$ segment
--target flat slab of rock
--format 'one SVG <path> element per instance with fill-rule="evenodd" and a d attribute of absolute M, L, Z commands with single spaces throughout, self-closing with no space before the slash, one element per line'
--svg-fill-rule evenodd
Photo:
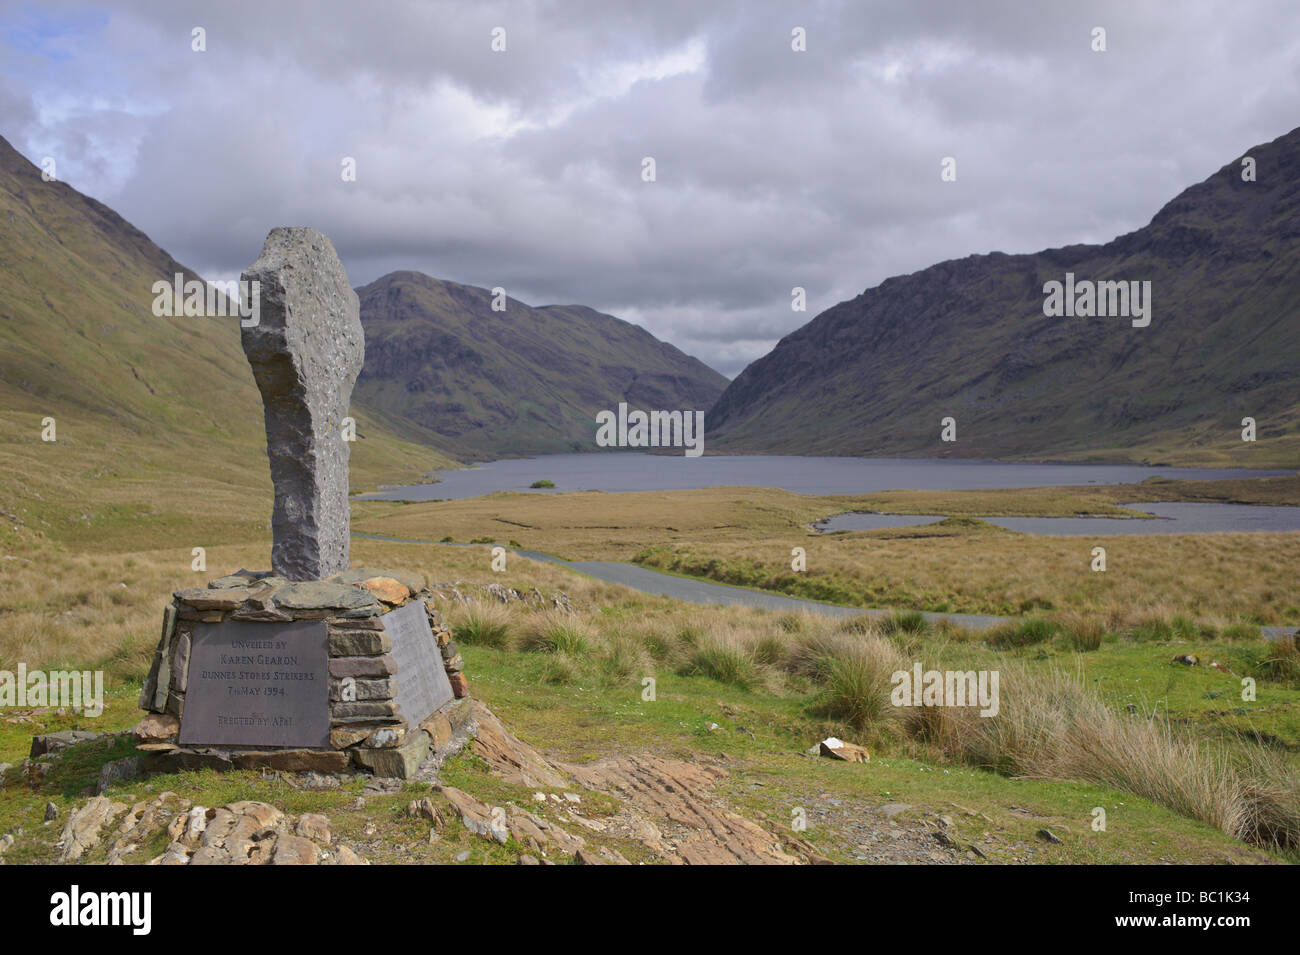
<path fill-rule="evenodd" d="M 29 754 L 30 758 L 37 758 L 48 753 L 55 752 L 63 748 L 99 738 L 100 734 L 88 731 L 74 730 L 66 730 L 33 737 L 31 748 Z"/>
<path fill-rule="evenodd" d="M 327 608 L 341 610 L 370 611 L 374 614 L 382 613 L 384 608 L 370 592 L 362 588 L 338 582 L 324 581 L 310 581 L 289 584 L 274 593 L 274 605 L 291 610 Z"/>
<path fill-rule="evenodd" d="M 71 813 L 60 838 L 60 848 L 59 862 L 64 863 L 76 861 L 98 843 L 102 829 L 115 818 L 129 808 L 124 804 L 114 802 L 103 796 L 98 796 Z"/>

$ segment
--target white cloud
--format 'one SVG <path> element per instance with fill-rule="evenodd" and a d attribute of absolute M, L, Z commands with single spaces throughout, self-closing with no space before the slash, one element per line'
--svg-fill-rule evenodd
<path fill-rule="evenodd" d="M 62 178 L 113 206 L 178 258 L 213 278 L 238 276 L 276 224 L 312 224 L 331 235 L 357 285 L 403 267 L 470 284 L 503 285 L 525 302 L 585 304 L 638 322 L 730 375 L 817 312 L 890 276 L 981 251 L 1019 252 L 1082 241 L 1103 241 L 1141 225 L 1166 201 L 1251 146 L 1290 130 L 1300 92 L 1300 9 L 1282 0 L 1243 1 L 1229 11 L 1203 0 L 1160 6 L 1101 0 L 1085 9 L 1030 1 L 711 5 L 679 0 L 639 5 L 482 2 L 365 4 L 245 0 L 216 5 L 121 0 L 108 12 L 51 0 L 36 14 L 5 14 L 0 31 L 0 131 L 29 156 L 57 155 Z M 1094 24 L 1107 25 L 1110 52 L 1093 55 L 1087 43 Z M 792 285 L 808 288 L 808 312 L 789 311 Z M 940 183 L 939 160 L 957 158 L 958 182 Z M 189 50 L 193 25 L 208 29 L 208 53 Z M 490 52 L 490 29 L 508 29 L 508 52 Z M 793 25 L 808 29 L 808 52 L 789 49 Z M 641 182 L 640 161 L 654 155 L 660 180 Z M 341 182 L 340 161 L 356 158 L 357 182 Z"/>

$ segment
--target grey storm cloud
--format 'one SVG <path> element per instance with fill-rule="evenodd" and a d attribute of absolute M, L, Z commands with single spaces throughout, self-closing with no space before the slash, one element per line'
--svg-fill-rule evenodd
<path fill-rule="evenodd" d="M 308 223 L 330 234 L 357 286 L 395 269 L 415 269 L 463 283 L 497 287 L 530 304 L 582 303 L 629 319 L 732 376 L 817 312 L 887 278 L 950 258 L 1109 239 L 1144 224 L 1166 200 L 1252 146 L 1291 130 L 1300 93 L 1300 8 L 1284 0 L 1235 3 L 845 2 L 468 3 L 236 2 L 209 4 L 130 2 L 90 5 L 49 0 L 41 4 L 0 4 L 0 131 L 31 159 L 54 156 L 62 179 L 113 206 L 176 257 L 210 278 L 231 278 L 252 261 L 272 226 Z M 793 286 L 807 288 L 808 312 L 790 310 Z M 956 158 L 957 182 L 940 181 L 940 161 Z M 1093 27 L 1107 30 L 1107 52 L 1090 50 Z M 656 161 L 657 182 L 641 181 L 645 156 Z M 806 30 L 807 52 L 790 49 L 795 27 Z M 206 30 L 206 52 L 190 49 L 195 27 Z M 356 159 L 356 182 L 341 177 L 343 157 Z M 505 28 L 506 52 L 490 50 L 496 27 Z"/>

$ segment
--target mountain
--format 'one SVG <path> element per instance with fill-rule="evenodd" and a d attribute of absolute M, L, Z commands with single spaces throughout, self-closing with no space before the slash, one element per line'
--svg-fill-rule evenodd
<path fill-rule="evenodd" d="M 369 406 L 411 420 L 441 437 L 446 447 L 464 458 L 595 450 L 595 413 L 624 403 L 647 410 L 707 410 L 727 386 L 726 378 L 641 327 L 578 305 L 533 307 L 507 297 L 504 311 L 493 311 L 491 291 L 437 279 L 417 272 L 399 270 L 358 289 L 366 338 L 366 361 L 357 386 L 358 398 Z"/>
<path fill-rule="evenodd" d="M 1166 204 L 1146 226 L 1103 245 L 1076 245 L 1023 255 L 974 255 L 886 281 L 818 315 L 737 376 L 706 417 L 709 450 L 816 454 L 1127 459 L 1165 462 L 1300 465 L 1300 133 L 1298 129 L 1245 154 L 1255 160 L 1256 181 L 1243 181 L 1239 158 Z M 1149 326 L 1118 317 L 1046 317 L 1044 283 L 1065 282 L 1068 271 L 1077 281 L 1150 281 L 1152 309 Z M 940 442 L 941 419 L 956 418 L 957 441 Z M 1256 419 L 1258 442 L 1243 442 L 1241 420 Z"/>
<path fill-rule="evenodd" d="M 43 181 L 40 170 L 0 137 L 0 519 L 0 539 L 21 529 L 54 539 L 74 537 L 88 543 L 109 524 L 136 526 L 143 546 L 194 546 L 265 530 L 272 500 L 261 401 L 240 345 L 237 318 L 155 317 L 153 282 L 200 278 L 109 208 L 64 183 Z M 358 409 L 358 440 L 352 455 L 353 483 L 419 479 L 428 470 L 455 462 L 418 445 L 430 437 L 408 422 L 381 422 L 382 416 Z M 42 420 L 54 417 L 56 442 L 42 441 Z M 256 258 L 263 236 L 250 243 L 249 262 Z"/>

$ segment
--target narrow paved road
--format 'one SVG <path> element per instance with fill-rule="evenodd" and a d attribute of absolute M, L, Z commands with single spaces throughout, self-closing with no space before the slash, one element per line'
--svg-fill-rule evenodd
<path fill-rule="evenodd" d="M 622 585 L 644 593 L 669 597 L 691 603 L 710 605 L 740 605 L 769 610 L 798 612 L 802 611 L 840 618 L 860 616 L 887 617 L 896 611 L 850 607 L 667 574 L 625 562 L 603 561 L 568 561 L 545 553 L 511 549 L 517 555 L 538 561 L 555 564 L 606 582 Z M 928 612 L 923 614 L 931 622 L 944 620 L 969 629 L 986 629 L 1015 619 L 988 615 Z M 351 536 L 366 539 L 435 546 L 487 546 L 463 544 L 438 544 L 434 542 L 353 532 Z M 1298 627 L 1262 627 L 1265 639 L 1278 641 L 1295 638 Z"/>

